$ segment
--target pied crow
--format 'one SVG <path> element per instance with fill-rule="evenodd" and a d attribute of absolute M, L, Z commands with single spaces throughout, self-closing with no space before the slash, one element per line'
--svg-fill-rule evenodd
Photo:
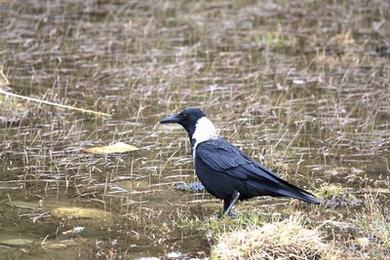
<path fill-rule="evenodd" d="M 319 200 L 314 195 L 287 182 L 259 163 L 251 159 L 233 145 L 220 136 L 212 123 L 200 109 L 194 108 L 188 108 L 178 114 L 174 115 L 169 115 L 160 121 L 161 124 L 168 123 L 177 123 L 183 126 L 187 132 L 192 146 L 192 151 L 196 174 L 207 191 L 216 197 L 224 201 L 223 210 L 223 214 L 229 214 L 232 208 L 238 200 L 245 200 L 257 196 L 289 197 L 304 201 L 313 204 L 319 204 Z"/>

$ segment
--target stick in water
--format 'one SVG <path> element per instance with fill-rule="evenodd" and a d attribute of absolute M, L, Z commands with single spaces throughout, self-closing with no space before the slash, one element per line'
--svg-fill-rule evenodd
<path fill-rule="evenodd" d="M 1 89 L 0 90 L 0 94 L 3 94 L 7 96 L 10 96 L 31 101 L 40 103 L 54 106 L 62 108 L 74 110 L 79 111 L 85 113 L 90 113 L 101 116 L 111 116 L 111 115 L 107 113 L 99 112 L 91 110 L 79 108 L 67 105 L 60 104 L 48 101 L 42 100 L 35 98 L 28 97 L 20 95 L 5 91 Z"/>

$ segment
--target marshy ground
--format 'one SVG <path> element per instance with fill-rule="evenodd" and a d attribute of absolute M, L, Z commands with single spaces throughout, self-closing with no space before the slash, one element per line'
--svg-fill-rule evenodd
<path fill-rule="evenodd" d="M 390 174 L 390 2 L 383 0 L 359 1 L 269 1 L 129 1 L 121 0 L 21 1 L 0 1 L 0 63 L 5 79 L 0 78 L 2 90 L 22 95 L 111 114 L 111 117 L 97 116 L 0 95 L 0 256 L 5 259 L 130 259 L 150 256 L 166 258 L 228 258 L 232 256 L 257 259 L 282 257 L 303 259 L 324 258 L 386 258 L 390 253 L 390 219 L 389 214 Z M 284 199 L 258 198 L 238 205 L 239 219 L 220 219 L 216 217 L 222 203 L 205 193 L 187 193 L 174 190 L 175 183 L 195 181 L 189 144 L 184 129 L 159 126 L 158 121 L 162 116 L 190 106 L 201 107 L 229 140 L 291 182 L 314 192 L 323 199 L 321 206 L 311 206 Z M 124 154 L 95 155 L 82 152 L 83 148 L 112 144 L 119 141 L 136 146 L 139 150 Z M 57 210 L 65 207 L 88 208 L 81 219 L 71 213 L 62 216 Z"/>

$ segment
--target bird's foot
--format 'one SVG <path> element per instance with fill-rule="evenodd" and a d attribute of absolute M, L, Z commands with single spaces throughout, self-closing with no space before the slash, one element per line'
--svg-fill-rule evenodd
<path fill-rule="evenodd" d="M 237 219 L 239 218 L 241 214 L 237 211 L 232 211 L 232 210 L 226 215 L 229 217 L 233 219 Z"/>
<path fill-rule="evenodd" d="M 238 211 L 234 211 L 232 210 L 227 213 L 220 213 L 219 216 L 221 218 L 228 217 L 232 219 L 236 219 L 240 217 L 241 215 Z"/>

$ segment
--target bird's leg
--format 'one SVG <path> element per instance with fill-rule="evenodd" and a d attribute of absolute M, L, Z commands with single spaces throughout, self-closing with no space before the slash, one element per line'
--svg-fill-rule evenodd
<path fill-rule="evenodd" d="M 227 210 L 228 209 L 230 205 L 230 201 L 232 200 L 229 199 L 224 199 L 223 212 L 223 216 Z"/>
<path fill-rule="evenodd" d="M 237 191 L 235 191 L 233 195 L 233 196 L 230 201 L 228 200 L 224 200 L 224 209 L 223 214 L 225 215 L 229 215 L 229 214 L 231 210 L 238 200 L 240 195 L 241 194 Z"/>

